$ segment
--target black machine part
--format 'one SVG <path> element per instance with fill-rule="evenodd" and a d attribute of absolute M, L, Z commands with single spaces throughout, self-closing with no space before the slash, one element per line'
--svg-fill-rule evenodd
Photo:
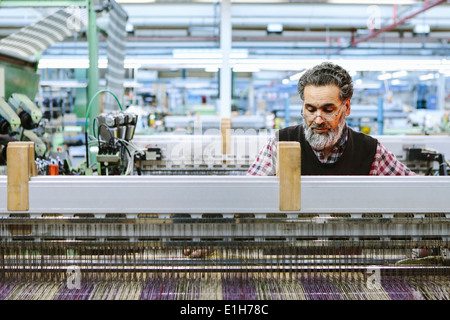
<path fill-rule="evenodd" d="M 425 161 L 434 162 L 434 161 L 438 162 L 439 166 L 439 175 L 447 175 L 447 166 L 446 162 L 445 157 L 442 153 L 439 153 L 435 151 L 421 148 L 415 148 L 413 147 L 408 149 L 408 160 L 411 161 Z"/>
<path fill-rule="evenodd" d="M 1 117 L 0 118 L 0 134 L 7 134 L 9 130 L 10 126 L 9 122 L 5 119 Z"/>
<path fill-rule="evenodd" d="M 38 125 L 34 123 L 32 119 L 30 114 L 23 110 L 19 113 L 19 117 L 21 121 L 23 128 L 29 130 L 35 129 Z"/>
<path fill-rule="evenodd" d="M 17 141 L 17 140 L 8 135 L 0 134 L 0 165 L 5 165 L 6 163 L 7 156 L 6 151 L 7 153 L 7 146 L 9 142 L 13 141 Z"/>

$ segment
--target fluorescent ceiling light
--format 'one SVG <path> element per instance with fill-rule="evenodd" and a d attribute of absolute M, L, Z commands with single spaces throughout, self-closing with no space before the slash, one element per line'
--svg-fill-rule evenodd
<path fill-rule="evenodd" d="M 68 58 L 60 59 L 56 59 L 48 58 L 50 59 L 43 58 L 39 60 L 38 68 L 41 69 L 51 68 L 60 69 L 66 68 L 69 69 L 83 68 L 85 69 L 89 68 L 89 59 L 80 58 L 76 59 Z"/>
<path fill-rule="evenodd" d="M 205 72 L 218 72 L 219 68 L 217 67 L 207 67 L 206 69 L 205 67 Z"/>
<path fill-rule="evenodd" d="M 392 73 L 392 77 L 395 78 L 403 77 L 407 75 L 408 74 L 407 71 L 403 70 L 402 71 L 394 72 Z"/>
<path fill-rule="evenodd" d="M 418 78 L 422 81 L 424 81 L 434 79 L 435 77 L 433 73 L 428 73 L 430 74 L 423 75 Z"/>
<path fill-rule="evenodd" d="M 430 26 L 427 24 L 418 24 L 414 26 L 413 33 L 418 34 L 429 34 L 430 32 Z"/>
<path fill-rule="evenodd" d="M 177 59 L 183 59 L 187 58 L 198 59 L 209 59 L 213 58 L 218 59 L 222 59 L 223 55 L 220 49 L 174 49 L 172 53 L 173 57 Z M 248 50 L 244 49 L 232 49 L 229 56 L 231 58 L 237 59 L 248 58 Z"/>
<path fill-rule="evenodd" d="M 286 85 L 290 83 L 290 80 L 288 79 L 284 79 L 281 81 L 283 82 L 281 83 Z"/>
<path fill-rule="evenodd" d="M 329 61 L 340 65 L 350 72 L 355 71 L 373 71 L 395 73 L 399 72 L 397 77 L 407 71 L 416 71 L 450 73 L 450 60 L 442 59 L 365 59 L 339 59 L 330 59 Z M 205 58 L 201 59 L 195 58 L 175 58 L 164 56 L 156 57 L 150 56 L 148 57 L 134 57 L 126 58 L 124 63 L 125 68 L 146 68 L 159 69 L 182 68 L 199 68 L 204 69 L 210 67 L 220 67 L 222 64 L 222 58 Z M 257 58 L 230 58 L 230 65 L 247 66 L 254 70 L 297 72 L 300 70 L 305 70 L 324 61 L 324 59 L 303 59 L 267 58 L 255 59 Z M 39 61 L 39 69 L 49 68 L 62 69 L 85 68 L 89 68 L 89 60 L 87 56 L 44 56 Z M 99 60 L 99 68 L 106 68 L 107 64 L 107 58 L 102 56 Z M 298 73 L 290 77 L 291 80 L 298 80 L 303 73 Z"/>
<path fill-rule="evenodd" d="M 130 61 L 125 61 L 124 66 L 125 69 L 138 69 L 142 67 L 143 66 L 139 63 L 134 62 Z"/>
<path fill-rule="evenodd" d="M 124 81 L 124 87 L 129 88 L 139 88 L 143 87 L 143 84 L 138 82 L 134 80 L 129 81 L 125 80 Z"/>
<path fill-rule="evenodd" d="M 377 77 L 379 81 L 380 80 L 387 80 L 392 78 L 392 74 L 388 73 L 383 73 L 385 74 L 382 74 Z"/>
<path fill-rule="evenodd" d="M 58 69 L 89 69 L 89 58 L 76 58 L 44 58 L 39 61 L 38 68 L 41 69 L 51 68 Z M 107 67 L 107 58 L 100 58 L 98 61 L 98 68 L 103 69 Z"/>
<path fill-rule="evenodd" d="M 302 72 L 300 72 L 295 74 L 289 77 L 291 78 L 288 78 L 292 81 L 299 80 L 301 76 L 306 72 L 304 71 Z"/>
<path fill-rule="evenodd" d="M 134 32 L 134 25 L 130 23 L 127 23 L 126 26 L 126 31 L 129 32 Z"/>
<path fill-rule="evenodd" d="M 278 23 L 272 23 L 267 25 L 267 31 L 268 33 L 272 33 L 281 34 L 283 31 L 283 25 Z"/>
<path fill-rule="evenodd" d="M 371 82 L 363 81 L 360 83 L 355 83 L 354 89 L 379 89 L 381 86 L 380 82 Z"/>
<path fill-rule="evenodd" d="M 257 66 L 251 65 L 237 65 L 233 67 L 233 72 L 259 72 L 260 70 L 261 69 Z"/>
<path fill-rule="evenodd" d="M 40 81 L 40 86 L 47 86 L 55 88 L 83 88 L 87 87 L 88 84 L 85 82 L 83 82 L 75 80 L 44 80 Z"/>

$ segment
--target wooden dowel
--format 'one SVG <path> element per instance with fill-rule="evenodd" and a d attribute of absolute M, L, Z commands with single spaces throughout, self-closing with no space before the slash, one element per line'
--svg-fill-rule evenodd
<path fill-rule="evenodd" d="M 227 118 L 223 118 L 222 120 L 221 118 L 221 124 L 222 144 L 222 155 L 226 155 L 231 153 L 231 120 Z"/>
<path fill-rule="evenodd" d="M 7 148 L 7 207 L 8 211 L 25 211 L 29 210 L 29 185 L 28 185 L 31 172 L 30 163 L 30 144 L 21 142 L 9 142 Z"/>
<path fill-rule="evenodd" d="M 277 164 L 277 175 L 279 179 L 279 211 L 299 211 L 301 208 L 301 150 L 299 142 L 289 141 L 282 141 L 278 143 Z"/>

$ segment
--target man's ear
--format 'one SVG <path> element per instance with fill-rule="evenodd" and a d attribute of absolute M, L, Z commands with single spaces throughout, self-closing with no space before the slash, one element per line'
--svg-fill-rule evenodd
<path fill-rule="evenodd" d="M 349 116 L 351 112 L 351 106 L 350 99 L 346 101 L 346 105 L 345 116 Z"/>

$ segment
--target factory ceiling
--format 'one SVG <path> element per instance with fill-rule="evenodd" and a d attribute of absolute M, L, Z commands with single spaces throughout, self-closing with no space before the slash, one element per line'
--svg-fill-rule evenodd
<path fill-rule="evenodd" d="M 295 83 L 295 75 L 309 65 L 321 60 L 338 60 L 354 71 L 378 71 L 370 75 L 365 74 L 365 78 L 371 77 L 376 80 L 384 72 L 407 71 L 415 77 L 431 76 L 430 72 L 450 73 L 450 3 L 444 0 L 424 1 L 403 0 L 391 1 L 348 1 L 344 0 L 314 1 L 291 0 L 287 1 L 231 1 L 229 20 L 231 24 L 232 54 L 245 54 L 240 71 L 237 64 L 233 68 L 238 77 L 253 77 L 255 83 L 270 84 L 275 79 L 281 80 L 291 76 L 291 83 Z M 210 79 L 217 86 L 215 73 L 220 65 L 220 60 L 196 59 L 181 60 L 176 55 L 199 52 L 220 53 L 221 11 L 222 2 L 218 1 L 170 1 L 116 0 L 128 15 L 125 69 L 148 69 L 148 73 L 141 72 L 140 76 L 152 79 L 154 69 L 159 71 L 158 79 L 185 78 L 183 70 L 188 69 L 189 77 Z M 55 3 L 83 7 L 86 0 L 60 1 L 14 1 L 2 0 L 0 7 L 0 38 L 4 38 L 48 16 L 62 7 Z M 63 59 L 61 69 L 77 59 L 84 59 L 88 64 L 88 44 L 84 30 L 48 47 L 40 57 L 41 61 Z M 99 32 L 99 68 L 104 68 L 106 45 L 106 32 Z M 98 14 L 97 23 L 101 31 L 107 28 L 108 16 L 104 11 Z M 95 5 L 99 8 L 106 2 L 98 0 Z M 417 75 L 409 71 L 421 70 Z M 190 85 L 183 82 L 179 86 Z"/>
<path fill-rule="evenodd" d="M 246 49 L 249 56 L 286 57 L 328 56 L 409 55 L 445 56 L 449 54 L 450 26 L 450 5 L 445 1 L 390 1 L 404 4 L 377 4 L 364 1 L 352 1 L 353 4 L 329 3 L 334 1 L 250 2 L 232 2 L 230 17 L 232 28 L 232 49 Z M 155 55 L 160 56 L 172 56 L 174 49 L 201 48 L 220 48 L 220 2 L 168 1 L 149 2 L 141 5 L 138 1 L 118 0 L 129 17 L 127 49 L 127 56 Z M 45 17 L 57 9 L 51 6 L 15 7 L 1 5 L 0 10 L 0 36 L 4 37 Z M 83 33 L 76 37 L 55 45 L 48 49 L 47 54 L 72 54 L 76 52 L 83 54 L 87 47 L 87 43 L 83 41 Z M 270 24 L 282 28 L 273 32 L 267 31 Z M 16 1 L 17 5 L 26 1 Z M 379 31 L 377 37 L 372 34 Z"/>

